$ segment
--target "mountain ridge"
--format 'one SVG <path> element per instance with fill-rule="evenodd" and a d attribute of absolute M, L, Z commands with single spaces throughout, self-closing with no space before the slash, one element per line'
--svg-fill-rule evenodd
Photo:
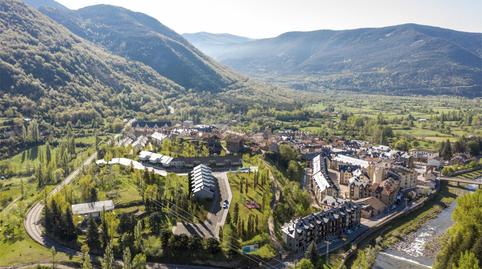
<path fill-rule="evenodd" d="M 180 35 L 155 19 L 145 14 L 133 11 L 120 7 L 108 5 L 94 5 L 75 10 L 61 10 L 49 7 L 39 7 L 40 11 L 65 27 L 75 34 L 100 46 L 113 53 L 126 58 L 142 62 L 151 67 L 161 75 L 170 79 L 185 88 L 191 88 L 197 90 L 220 91 L 242 78 L 225 67 L 215 62 L 192 45 Z"/>
<path fill-rule="evenodd" d="M 404 24 L 379 28 L 365 28 L 346 30 L 324 30 L 287 32 L 272 38 L 259 39 L 234 45 L 230 44 L 215 50 L 208 55 L 239 72 L 247 75 L 299 89 L 311 89 L 326 88 L 392 94 L 428 94 L 449 94 L 476 97 L 482 94 L 482 34 L 456 31 L 442 28 L 415 24 Z M 196 40 L 189 40 L 196 46 Z"/>

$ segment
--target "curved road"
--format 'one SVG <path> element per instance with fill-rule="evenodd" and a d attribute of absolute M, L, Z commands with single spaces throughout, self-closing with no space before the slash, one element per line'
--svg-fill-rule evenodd
<path fill-rule="evenodd" d="M 81 252 L 63 245 L 50 238 L 43 234 L 41 221 L 44 205 L 39 201 L 32 206 L 27 213 L 25 218 L 24 225 L 28 235 L 36 242 L 48 248 L 54 247 L 58 251 L 66 253 L 68 255 L 81 255 Z M 60 191 L 64 186 L 69 184 L 79 175 L 83 168 L 92 163 L 97 158 L 97 153 L 94 153 L 87 158 L 82 164 L 81 166 L 72 172 L 56 187 L 48 194 L 49 197 Z M 175 268 L 182 269 L 207 269 L 214 268 L 216 267 L 187 265 L 168 264 L 154 263 L 149 263 L 147 267 L 161 269 Z"/>
<path fill-rule="evenodd" d="M 75 255 L 80 254 L 80 252 L 62 245 L 53 240 L 50 239 L 43 234 L 42 229 L 42 225 L 41 221 L 42 213 L 44 206 L 40 201 L 32 206 L 27 213 L 25 218 L 24 225 L 27 232 L 30 237 L 35 241 L 44 246 L 49 248 L 54 247 L 58 251 L 64 252 L 70 255 Z M 51 196 L 55 194 L 61 190 L 64 186 L 68 184 L 77 177 L 84 167 L 92 163 L 97 157 L 97 153 L 94 153 L 87 158 L 80 167 L 75 170 L 71 173 L 56 187 L 47 195 Z"/>

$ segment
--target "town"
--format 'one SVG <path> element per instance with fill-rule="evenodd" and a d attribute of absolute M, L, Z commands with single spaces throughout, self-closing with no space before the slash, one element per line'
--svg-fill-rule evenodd
<path fill-rule="evenodd" d="M 94 163 L 100 168 L 119 165 L 125 169 L 165 177 L 169 180 L 186 180 L 187 192 L 167 203 L 159 198 L 144 199 L 145 209 L 135 206 L 135 211 L 130 211 L 139 219 L 156 211 L 148 208 L 149 204 L 179 211 L 174 215 L 171 232 L 175 236 L 182 236 L 220 239 L 224 248 L 230 249 L 234 241 L 223 242 L 234 233 L 248 244 L 241 246 L 244 255 L 257 254 L 261 248 L 272 252 L 257 262 L 278 261 L 277 267 L 284 267 L 298 260 L 311 248 L 315 248 L 318 253 L 327 255 L 356 241 L 399 217 L 409 213 L 422 205 L 440 189 L 440 170 L 444 163 L 460 162 L 461 155 L 445 161 L 436 153 L 414 150 L 407 152 L 392 149 L 385 145 L 374 145 L 360 140 L 344 140 L 326 141 L 314 135 L 292 130 L 257 133 L 241 133 L 230 130 L 228 126 L 196 125 L 189 121 L 175 123 L 170 121 L 144 121 L 132 120 L 127 122 L 122 135 L 116 137 L 109 150 L 99 149 L 99 159 Z M 288 181 L 298 182 L 307 197 L 306 215 L 289 213 L 292 218 L 277 216 L 274 222 L 280 222 L 278 227 L 266 219 L 266 206 L 275 213 L 282 206 L 276 184 L 280 184 L 275 175 L 287 174 Z M 113 200 L 92 200 L 72 205 L 73 215 L 82 216 L 83 224 L 88 229 L 88 219 L 100 218 L 103 212 L 116 211 L 116 195 Z M 250 194 L 248 187 L 262 190 L 261 199 Z M 257 232 L 269 234 L 269 239 L 252 240 Z M 190 199 L 194 205 L 185 206 L 180 199 Z M 109 152 L 125 152 L 126 156 L 114 155 Z M 288 160 L 288 165 L 281 164 L 283 159 Z M 121 204 L 124 213 L 127 207 Z M 232 230 L 227 236 L 225 230 Z M 183 185 L 174 183 L 177 188 Z M 199 217 L 199 213 L 207 215 Z"/>

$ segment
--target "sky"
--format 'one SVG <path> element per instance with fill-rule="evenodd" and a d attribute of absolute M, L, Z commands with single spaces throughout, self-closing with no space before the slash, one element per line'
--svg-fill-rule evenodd
<path fill-rule="evenodd" d="M 368 27 L 380 27 L 406 23 L 415 23 L 436 26 L 470 32 L 482 32 L 482 0 L 477 0 L 56 0 L 70 9 L 75 9 L 96 4 L 109 4 L 124 7 L 134 11 L 142 12 L 154 17 L 167 26 L 179 33 L 207 32 L 216 33 L 229 33 L 254 38 L 273 37 L 288 31 L 305 31 L 325 29 L 341 30 Z"/>

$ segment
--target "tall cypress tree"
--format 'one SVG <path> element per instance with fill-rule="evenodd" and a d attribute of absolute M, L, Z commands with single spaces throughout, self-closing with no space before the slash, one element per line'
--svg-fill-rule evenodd
<path fill-rule="evenodd" d="M 99 239 L 98 225 L 97 224 L 93 217 L 90 217 L 89 220 L 88 228 L 87 233 L 87 242 L 89 249 L 95 251 L 99 251 L 101 245 Z"/>
<path fill-rule="evenodd" d="M 64 219 L 63 223 L 65 232 L 65 239 L 67 239 L 69 241 L 76 241 L 77 239 L 77 235 L 75 226 L 73 222 L 72 212 L 69 206 L 65 211 L 63 220 Z"/>

